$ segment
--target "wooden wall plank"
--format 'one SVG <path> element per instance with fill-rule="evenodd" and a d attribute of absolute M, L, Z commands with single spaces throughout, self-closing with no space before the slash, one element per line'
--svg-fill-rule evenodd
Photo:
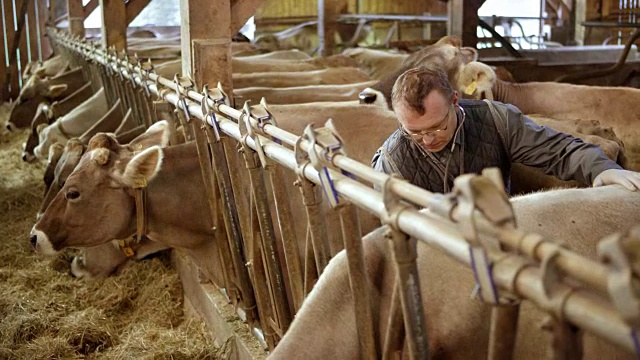
<path fill-rule="evenodd" d="M 127 22 L 125 2 L 122 0 L 100 0 L 100 5 L 102 13 L 102 44 L 107 47 L 114 46 L 118 52 L 119 51 L 126 49 L 126 36 Z"/>
<path fill-rule="evenodd" d="M 37 0 L 29 0 L 29 7 L 27 13 L 28 23 L 28 27 L 25 29 L 28 30 L 30 55 L 29 60 L 30 62 L 39 60 L 38 37 L 37 31 L 38 21 L 36 14 Z"/>
<path fill-rule="evenodd" d="M 127 25 L 131 23 L 140 13 L 152 0 L 129 0 L 126 4 L 126 9 Z"/>
<path fill-rule="evenodd" d="M 0 19 L 0 34 L 1 32 L 0 41 L 0 101 L 7 101 L 9 98 L 9 88 L 8 84 L 5 80 L 7 75 L 8 70 L 6 64 L 5 44 L 7 31 L 5 29 L 3 23 L 3 19 Z M 5 7 L 6 1 L 0 0 L 0 6 Z"/>
<path fill-rule="evenodd" d="M 14 44 L 15 29 L 13 13 L 14 11 L 14 0 L 3 0 L 4 12 L 5 28 L 6 44 L 8 53 L 5 55 L 10 59 L 16 59 L 15 52 L 12 51 Z M 2 81 L 8 86 L 8 92 L 6 96 L 13 99 L 17 98 L 19 93 L 18 78 L 18 71 L 17 62 L 9 60 L 9 62 L 5 77 Z M 20 6 L 21 1 L 17 0 L 17 6 Z"/>

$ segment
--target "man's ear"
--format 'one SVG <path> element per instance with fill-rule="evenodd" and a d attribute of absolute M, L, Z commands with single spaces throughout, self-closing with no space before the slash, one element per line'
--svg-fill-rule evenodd
<path fill-rule="evenodd" d="M 66 92 L 67 86 L 66 84 L 61 84 L 59 85 L 52 85 L 49 89 L 48 93 L 48 97 L 54 99 L 60 97 L 65 90 Z"/>
<path fill-rule="evenodd" d="M 161 167 L 163 159 L 163 149 L 159 146 L 153 146 L 134 156 L 127 165 L 122 175 L 121 179 L 124 185 L 129 187 L 136 188 L 146 187 L 147 183 L 153 179 L 157 174 Z"/>
<path fill-rule="evenodd" d="M 142 134 L 131 141 L 127 146 L 131 151 L 136 152 L 147 149 L 153 146 L 165 147 L 169 144 L 170 132 L 169 123 L 165 120 L 157 122 L 150 127 Z"/>

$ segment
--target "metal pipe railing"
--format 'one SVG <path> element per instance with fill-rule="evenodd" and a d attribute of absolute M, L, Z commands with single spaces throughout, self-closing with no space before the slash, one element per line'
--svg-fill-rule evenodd
<path fill-rule="evenodd" d="M 515 229 L 499 228 L 480 217 L 473 217 L 480 232 L 499 240 L 504 247 L 518 250 L 520 254 L 495 253 L 489 252 L 489 258 L 495 262 L 493 269 L 493 280 L 498 287 L 531 301 L 542 309 L 556 314 L 576 325 L 632 352 L 636 351 L 635 329 L 624 322 L 612 305 L 585 291 L 576 292 L 561 281 L 556 284 L 555 289 L 564 295 L 563 301 L 551 301 L 538 285 L 544 281 L 543 273 L 536 264 L 523 265 L 523 255 L 537 262 L 543 261 L 553 250 L 556 259 L 555 264 L 565 275 L 580 281 L 602 293 L 607 293 L 608 278 L 613 274 L 605 265 L 582 257 L 568 250 L 559 248 L 555 243 L 540 239 L 529 241 L 535 237 Z M 53 39 L 89 58 L 117 71 L 126 66 L 136 75 L 134 80 L 179 109 L 187 109 L 190 114 L 214 126 L 213 120 L 201 112 L 201 104 L 204 100 L 218 115 L 217 124 L 222 132 L 254 150 L 259 149 L 252 137 L 242 137 L 238 125 L 240 121 L 247 120 L 259 135 L 261 150 L 269 159 L 299 173 L 314 184 L 321 184 L 319 172 L 310 165 L 299 170 L 293 151 L 263 136 L 277 139 L 284 144 L 293 145 L 297 142 L 299 147 L 306 152 L 328 153 L 324 148 L 269 124 L 258 127 L 258 121 L 247 114 L 194 91 L 181 89 L 177 84 L 152 72 L 144 74 L 139 67 L 119 60 L 88 44 L 68 40 L 65 36 L 50 32 Z M 434 194 L 401 181 L 389 185 L 390 192 L 404 203 L 427 207 L 445 218 L 422 212 L 411 206 L 406 207 L 395 219 L 395 227 L 404 233 L 441 250 L 458 261 L 470 266 L 469 244 L 460 233 L 453 222 L 464 220 L 457 212 L 456 202 L 441 194 Z M 350 202 L 382 219 L 388 218 L 387 209 L 379 192 L 332 169 L 328 169 L 335 191 Z M 331 163 L 335 168 L 355 175 L 362 180 L 377 184 L 386 182 L 389 176 L 377 172 L 343 155 L 337 155 L 331 158 Z M 182 94 L 185 100 L 181 102 L 178 94 Z"/>

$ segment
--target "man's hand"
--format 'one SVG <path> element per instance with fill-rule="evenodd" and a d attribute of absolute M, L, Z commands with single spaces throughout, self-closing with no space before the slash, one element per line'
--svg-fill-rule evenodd
<path fill-rule="evenodd" d="M 618 184 L 623 186 L 629 190 L 632 191 L 640 190 L 640 173 L 632 171 L 620 169 L 608 169 L 599 174 L 594 180 L 593 187 L 615 184 Z"/>

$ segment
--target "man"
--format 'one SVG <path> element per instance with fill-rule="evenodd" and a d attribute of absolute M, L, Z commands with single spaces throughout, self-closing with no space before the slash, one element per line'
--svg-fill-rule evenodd
<path fill-rule="evenodd" d="M 399 121 L 400 128 L 388 138 L 372 159 L 372 165 L 377 171 L 398 175 L 415 185 L 433 192 L 451 192 L 454 178 L 463 173 L 479 173 L 486 167 L 497 167 L 501 170 L 507 191 L 510 187 L 509 179 L 511 163 L 519 163 L 538 168 L 563 180 L 575 180 L 583 184 L 596 186 L 619 184 L 633 191 L 640 189 L 640 173 L 624 170 L 619 165 L 607 158 L 599 147 L 584 142 L 580 139 L 538 125 L 521 113 L 516 107 L 498 102 L 474 100 L 460 100 L 442 70 L 425 67 L 409 69 L 397 79 L 392 92 L 392 104 Z"/>

